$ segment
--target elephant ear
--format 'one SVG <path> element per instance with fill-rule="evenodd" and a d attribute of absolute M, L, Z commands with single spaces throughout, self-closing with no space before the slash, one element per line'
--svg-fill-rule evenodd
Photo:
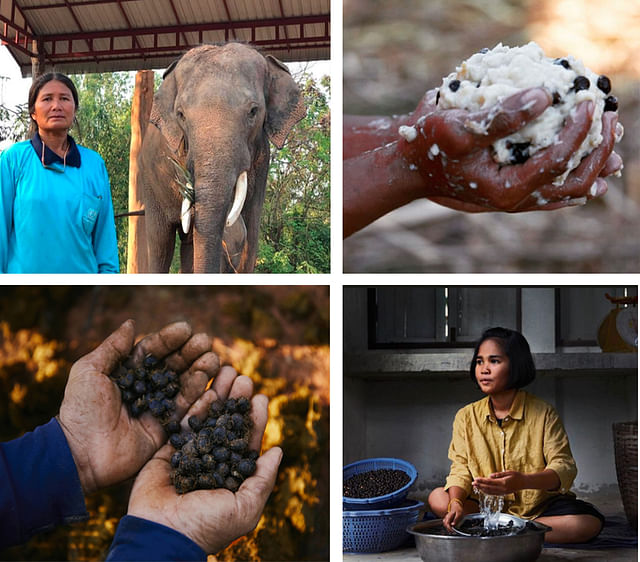
<path fill-rule="evenodd" d="M 177 91 L 177 86 L 174 72 L 173 71 L 179 60 L 179 58 L 168 67 L 163 76 L 163 82 L 155 95 L 149 121 L 159 129 L 165 138 L 171 150 L 177 154 L 183 142 L 183 133 L 178 123 L 174 114 L 174 104 Z"/>
<path fill-rule="evenodd" d="M 291 76 L 287 67 L 272 55 L 265 55 L 268 63 L 267 102 L 267 115 L 265 123 L 265 129 L 271 142 L 280 150 L 283 146 L 286 138 L 293 126 L 305 116 L 306 110 L 303 98 L 297 85 Z"/>

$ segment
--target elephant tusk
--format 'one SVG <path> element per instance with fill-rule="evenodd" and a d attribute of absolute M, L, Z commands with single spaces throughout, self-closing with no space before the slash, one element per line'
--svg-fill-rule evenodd
<path fill-rule="evenodd" d="M 186 197 L 182 200 L 181 215 L 181 223 L 183 232 L 186 234 L 188 233 L 191 225 L 192 213 L 191 214 L 192 202 Z"/>
<path fill-rule="evenodd" d="M 232 226 L 236 221 L 240 215 L 243 206 L 245 201 L 247 190 L 247 172 L 243 171 L 238 177 L 235 188 L 235 195 L 231 210 L 228 215 L 226 225 L 228 227 Z"/>

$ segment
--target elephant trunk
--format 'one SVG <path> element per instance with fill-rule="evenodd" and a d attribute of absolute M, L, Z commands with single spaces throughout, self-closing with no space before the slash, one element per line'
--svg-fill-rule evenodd
<path fill-rule="evenodd" d="M 225 271 L 223 235 L 225 228 L 230 228 L 239 220 L 247 195 L 247 171 L 243 170 L 235 179 L 214 181 L 209 179 L 200 181 L 196 178 L 195 190 L 194 225 L 193 237 L 194 259 L 194 273 L 216 273 Z"/>

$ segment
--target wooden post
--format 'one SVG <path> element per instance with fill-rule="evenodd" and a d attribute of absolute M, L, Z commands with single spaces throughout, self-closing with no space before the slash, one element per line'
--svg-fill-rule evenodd
<path fill-rule="evenodd" d="M 152 107 L 154 90 L 154 71 L 137 71 L 131 113 L 131 134 L 129 180 L 129 197 L 128 210 L 132 211 L 144 209 L 138 187 L 138 154 L 140 150 Z M 148 260 L 147 245 L 144 221 L 144 216 L 129 216 L 127 267 L 127 273 L 137 273 L 141 271 L 148 271 Z"/>

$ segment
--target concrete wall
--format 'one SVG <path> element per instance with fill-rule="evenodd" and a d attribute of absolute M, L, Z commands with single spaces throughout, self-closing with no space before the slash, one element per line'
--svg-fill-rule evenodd
<path fill-rule="evenodd" d="M 344 377 L 344 464 L 364 458 L 389 456 L 406 459 L 415 465 L 419 474 L 415 490 L 418 497 L 426 496 L 433 487 L 443 484 L 449 469 L 447 454 L 454 415 L 459 408 L 483 396 L 464 373 L 433 374 L 381 373 L 370 375 L 345 368 Z M 585 496 L 617 484 L 614 461 L 612 423 L 637 420 L 637 367 L 629 369 L 575 370 L 541 372 L 527 390 L 554 405 L 564 422 L 579 471 L 573 489 L 580 495 Z M 523 308 L 527 299 L 528 314 L 523 314 L 523 327 L 529 327 L 531 345 L 536 351 L 553 352 L 553 321 L 554 307 L 552 290 L 544 289 L 523 294 Z M 345 304 L 344 351 L 346 356 L 374 354 L 366 350 L 366 302 L 362 288 L 345 288 Z M 637 366 L 637 357 L 626 363 Z M 404 353 L 399 350 L 386 353 Z"/>

